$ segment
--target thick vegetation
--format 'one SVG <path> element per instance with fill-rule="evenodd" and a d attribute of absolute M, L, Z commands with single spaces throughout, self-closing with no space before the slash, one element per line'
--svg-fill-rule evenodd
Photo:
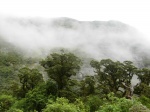
<path fill-rule="evenodd" d="M 135 67 L 131 61 L 126 61 L 122 62 L 118 61 L 114 61 L 110 59 L 104 59 L 99 61 L 95 60 L 91 60 L 90 64 L 94 71 L 94 74 L 84 75 L 84 77 L 77 78 L 76 76 L 80 75 L 80 70 L 82 66 L 82 60 L 74 54 L 63 50 L 59 51 L 61 52 L 55 52 L 48 55 L 45 59 L 37 61 L 33 59 L 26 59 L 22 56 L 15 52 L 0 52 L 0 112 L 150 112 L 150 69 L 146 68 L 141 68 Z M 138 77 L 139 81 L 133 88 L 132 80 L 134 76 Z M 34 64 L 39 65 L 35 68 Z"/>

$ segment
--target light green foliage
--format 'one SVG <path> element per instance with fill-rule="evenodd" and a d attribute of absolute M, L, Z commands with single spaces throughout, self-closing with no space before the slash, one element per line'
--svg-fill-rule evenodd
<path fill-rule="evenodd" d="M 150 98 L 148 98 L 145 96 L 141 96 L 138 100 L 144 105 L 148 108 L 150 109 Z"/>
<path fill-rule="evenodd" d="M 52 101 L 48 104 L 47 105 L 47 106 L 44 110 L 43 112 L 86 112 L 86 111 L 82 102 L 78 100 L 74 103 L 76 104 L 70 103 L 68 102 L 70 101 L 64 98 L 57 98 L 56 102 L 52 102 Z"/>
<path fill-rule="evenodd" d="M 24 112 L 22 110 L 14 108 L 11 108 L 11 109 L 6 112 Z"/>
<path fill-rule="evenodd" d="M 14 98 L 10 95 L 0 95 L 0 112 L 4 112 L 8 110 L 9 110 L 9 109 L 13 104 L 15 102 L 15 98 Z"/>
<path fill-rule="evenodd" d="M 21 100 L 17 100 L 12 107 L 12 109 L 19 109 L 23 111 L 24 112 L 36 111 L 41 112 L 44 107 L 45 109 L 46 104 L 48 100 L 48 98 L 56 99 L 55 98 L 57 97 L 52 95 L 56 95 L 55 91 L 56 87 L 55 89 L 56 86 L 54 82 L 50 80 L 46 81 L 48 82 L 44 82 L 37 86 L 33 89 L 28 91 L 25 96 L 25 98 L 21 98 Z"/>
<path fill-rule="evenodd" d="M 119 98 L 115 97 L 114 96 L 111 92 L 108 96 L 108 102 L 101 106 L 98 112 L 129 112 L 129 108 L 130 108 L 134 105 L 138 103 L 136 100 L 131 100 L 123 98 Z"/>
<path fill-rule="evenodd" d="M 89 108 L 90 112 L 94 112 L 98 110 L 100 106 L 101 106 L 106 102 L 104 100 L 99 97 L 101 96 L 93 95 L 89 95 L 91 96 L 87 96 L 86 99 L 85 103 L 88 107 L 89 105 Z"/>
<path fill-rule="evenodd" d="M 33 90 L 29 91 L 26 95 L 26 102 L 25 100 L 26 110 L 30 111 L 28 110 L 37 110 L 39 112 L 46 106 L 48 96 L 47 98 L 46 93 L 46 91 L 44 90 L 41 89 L 43 88 L 34 88 Z"/>
<path fill-rule="evenodd" d="M 141 104 L 136 104 L 132 106 L 129 110 L 129 112 L 150 112 L 150 110 L 145 106 Z"/>
<path fill-rule="evenodd" d="M 84 104 L 80 99 L 76 99 L 76 102 L 75 100 L 74 104 L 78 109 L 79 110 L 81 111 L 79 112 L 89 112 L 90 110 L 88 106 L 84 105 Z"/>
<path fill-rule="evenodd" d="M 19 100 L 19 99 L 15 101 L 13 105 L 11 107 L 9 111 L 11 112 L 11 110 L 23 110 L 21 111 L 25 112 L 27 107 L 26 106 L 26 98 L 22 98 L 22 99 Z"/>

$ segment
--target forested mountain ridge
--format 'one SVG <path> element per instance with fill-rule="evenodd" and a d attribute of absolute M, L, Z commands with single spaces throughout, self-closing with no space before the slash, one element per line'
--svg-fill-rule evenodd
<path fill-rule="evenodd" d="M 141 34 L 133 28 L 128 25 L 115 21 L 102 22 L 98 21 L 88 22 L 79 21 L 68 18 L 57 18 L 49 20 L 35 19 L 28 19 L 9 18 L 1 20 L 0 24 L 0 112 L 111 112 L 150 112 L 150 93 L 149 95 L 150 88 L 150 70 L 148 69 L 149 65 L 149 49 L 146 38 L 143 38 Z M 135 77 L 138 77 L 138 82 L 134 83 Z"/>
<path fill-rule="evenodd" d="M 90 61 L 90 65 L 93 70 L 95 74 L 93 75 L 89 74 L 85 74 L 80 78 L 76 77 L 80 71 L 83 61 L 73 53 L 72 53 L 63 49 L 61 50 L 50 54 L 45 58 L 41 60 L 34 62 L 34 59 L 30 59 L 30 63 L 29 61 L 20 57 L 19 59 L 18 55 L 9 54 L 9 51 L 3 58 L 1 53 L 0 73 L 1 79 L 0 104 L 0 111 L 5 112 L 9 111 L 24 112 L 36 111 L 41 112 L 53 112 L 57 111 L 62 112 L 70 112 L 74 111 L 76 112 L 80 111 L 85 112 L 96 112 L 94 111 L 103 112 L 109 112 L 110 110 L 113 112 L 133 112 L 136 110 L 149 112 L 150 104 L 149 106 L 150 99 L 149 92 L 150 88 L 149 83 L 150 85 L 149 77 L 150 79 L 150 70 L 146 68 L 138 68 L 130 61 L 126 61 L 122 62 L 118 61 L 113 61 L 110 59 L 103 59 L 99 61 L 94 59 Z M 39 68 L 36 67 L 31 65 L 38 62 L 47 74 L 47 78 L 48 79 L 44 80 L 44 75 Z M 133 76 L 137 75 L 139 81 L 136 85 L 132 85 Z"/>

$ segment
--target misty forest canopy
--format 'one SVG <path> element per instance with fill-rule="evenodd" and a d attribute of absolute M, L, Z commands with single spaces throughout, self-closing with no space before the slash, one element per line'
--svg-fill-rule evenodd
<path fill-rule="evenodd" d="M 42 59 L 37 59 L 24 57 L 16 52 L 1 52 L 0 75 L 0 111 L 5 112 L 10 112 L 14 111 L 18 112 L 28 112 L 32 111 L 45 112 L 56 112 L 54 111 L 63 112 L 79 112 L 77 111 L 86 112 L 93 112 L 98 111 L 103 112 L 117 112 L 133 112 L 138 109 L 144 112 L 149 112 L 150 106 L 150 97 L 149 93 L 150 89 L 150 69 L 146 68 L 141 68 L 137 67 L 130 61 L 114 61 L 110 59 L 103 59 L 99 61 L 94 59 L 90 61 L 90 65 L 94 72 L 94 74 L 82 74 L 85 73 L 81 71 L 83 64 L 83 60 L 72 52 L 64 49 L 62 50 L 51 53 L 46 57 Z M 134 84 L 133 84 L 134 76 L 135 76 L 140 80 Z"/>
<path fill-rule="evenodd" d="M 134 28 L 120 22 L 114 21 L 103 22 L 98 21 L 88 22 L 79 21 L 67 18 L 60 18 L 51 20 L 31 19 L 30 20 L 22 19 L 2 18 L 0 24 L 0 112 L 76 112 L 150 112 L 150 71 L 149 67 L 150 63 L 148 48 L 146 44 L 145 41 L 140 41 L 142 37 Z"/>

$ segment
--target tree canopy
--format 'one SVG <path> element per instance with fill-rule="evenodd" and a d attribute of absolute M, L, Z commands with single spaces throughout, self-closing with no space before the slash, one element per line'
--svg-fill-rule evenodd
<path fill-rule="evenodd" d="M 99 61 L 95 60 L 90 61 L 91 68 L 94 72 L 88 72 L 88 75 L 83 73 L 81 68 L 86 66 L 82 66 L 82 60 L 73 53 L 63 50 L 59 52 L 54 52 L 50 54 L 45 58 L 43 60 L 41 59 L 28 58 L 24 59 L 18 55 L 14 53 L 0 52 L 0 90 L 0 111 L 7 112 L 65 112 L 117 112 L 150 112 L 150 76 L 150 68 L 139 68 L 134 66 L 133 62 L 129 61 L 124 61 L 122 62 L 109 59 L 103 59 Z M 133 79 L 135 75 L 139 80 L 136 86 L 132 87 Z M 84 74 L 82 78 L 75 77 L 81 73 Z M 10 85 L 6 87 L 4 85 L 10 82 Z"/>
<path fill-rule="evenodd" d="M 53 53 L 48 56 L 47 57 L 45 60 L 41 61 L 41 64 L 45 69 L 48 74 L 49 78 L 50 78 L 57 82 L 58 86 L 58 90 L 60 90 L 64 89 L 67 85 L 68 81 L 69 81 L 71 76 L 77 75 L 78 71 L 79 72 L 81 64 L 82 64 L 80 59 L 72 53 L 68 53 L 63 50 L 59 53 Z"/>
<path fill-rule="evenodd" d="M 133 65 L 133 63 L 129 61 L 125 61 L 122 63 L 118 61 L 115 62 L 109 59 L 103 59 L 105 60 L 101 60 L 100 62 L 92 60 L 91 62 L 91 66 L 95 69 L 96 76 L 99 84 L 99 88 L 101 89 L 102 93 L 107 94 L 111 92 L 114 92 L 116 94 L 119 92 L 121 92 L 123 96 L 126 96 L 130 94 L 131 93 L 127 93 L 132 91 L 130 89 L 131 85 L 131 80 L 133 76 L 136 72 L 135 72 L 137 68 Z M 123 92 L 122 90 L 123 88 Z"/>

